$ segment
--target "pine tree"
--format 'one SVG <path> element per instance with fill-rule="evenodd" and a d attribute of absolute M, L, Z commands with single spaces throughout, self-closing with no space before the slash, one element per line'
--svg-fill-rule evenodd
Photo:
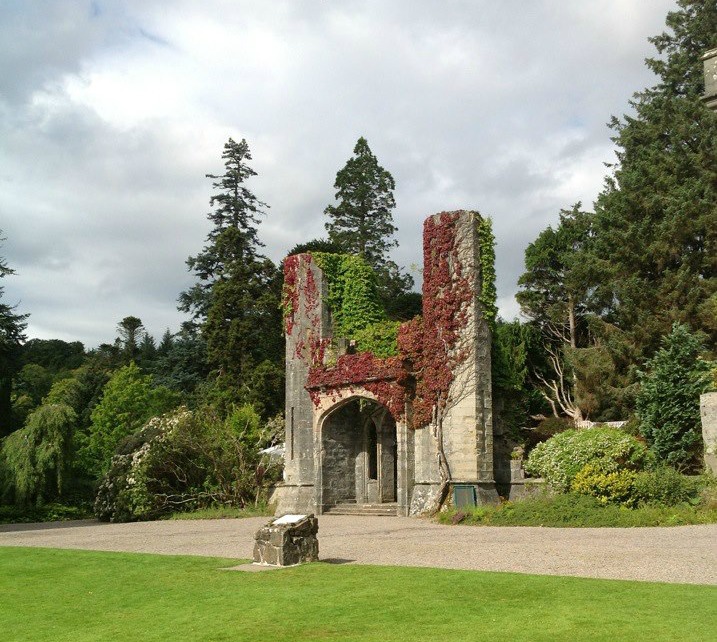
<path fill-rule="evenodd" d="M 656 86 L 635 94 L 632 103 L 635 115 L 612 119 L 618 151 L 618 163 L 596 203 L 594 226 L 596 241 L 594 248 L 595 264 L 599 269 L 594 282 L 595 294 L 602 307 L 598 312 L 629 334 L 643 354 L 652 354 L 657 347 L 660 337 L 669 333 L 673 321 L 688 322 L 717 339 L 717 116 L 706 108 L 702 96 L 704 89 L 702 53 L 717 46 L 717 3 L 700 0 L 678 0 L 679 10 L 669 13 L 666 22 L 670 30 L 650 39 L 660 56 L 646 60 L 646 65 L 660 77 Z"/>
<path fill-rule="evenodd" d="M 281 284 L 276 268 L 272 262 L 260 254 L 261 243 L 257 234 L 259 217 L 267 206 L 246 187 L 245 181 L 257 173 L 246 163 L 252 159 L 246 140 L 237 143 L 230 138 L 224 147 L 225 172 L 221 175 L 208 174 L 216 191 L 210 198 L 210 205 L 213 209 L 207 216 L 214 226 L 207 238 L 207 244 L 201 253 L 188 259 L 187 264 L 200 281 L 193 287 L 180 295 L 180 310 L 191 313 L 195 324 L 199 325 L 202 337 L 206 343 L 208 362 L 219 377 L 230 376 L 234 387 L 248 378 L 253 366 L 265 360 L 280 362 L 282 342 L 279 305 Z"/>
<path fill-rule="evenodd" d="M 328 205 L 324 212 L 330 219 L 325 225 L 330 241 L 346 253 L 359 255 L 376 270 L 382 298 L 388 301 L 409 291 L 414 283 L 410 275 L 402 274 L 396 263 L 390 260 L 388 252 L 399 244 L 393 236 L 397 230 L 393 223 L 392 211 L 395 207 L 394 191 L 395 182 L 391 174 L 379 165 L 365 138 L 360 137 L 355 145 L 352 156 L 337 174 L 334 185 L 337 205 Z"/>
<path fill-rule="evenodd" d="M 120 336 L 118 338 L 123 361 L 126 364 L 138 359 L 140 352 L 140 347 L 148 335 L 141 320 L 137 317 L 133 316 L 128 316 L 123 318 L 117 326 L 117 330 Z"/>
<path fill-rule="evenodd" d="M 699 336 L 691 332 L 688 326 L 675 323 L 670 334 L 663 338 L 661 347 L 646 365 L 646 372 L 640 373 L 641 389 L 637 399 L 637 409 L 640 422 L 640 431 L 647 440 L 650 447 L 660 460 L 679 468 L 698 465 L 702 442 L 699 400 L 702 393 L 707 391 L 712 382 L 711 373 L 717 364 L 701 358 L 705 348 Z"/>
<path fill-rule="evenodd" d="M 12 431 L 11 419 L 11 401 L 12 379 L 13 375 L 20 367 L 19 361 L 21 345 L 25 338 L 24 332 L 26 325 L 27 314 L 19 314 L 15 313 L 15 307 L 2 302 L 2 297 L 4 288 L 0 285 L 0 437 Z M 0 279 L 16 273 L 7 264 L 4 258 L 0 256 Z M 0 236 L 0 242 L 6 240 Z"/>

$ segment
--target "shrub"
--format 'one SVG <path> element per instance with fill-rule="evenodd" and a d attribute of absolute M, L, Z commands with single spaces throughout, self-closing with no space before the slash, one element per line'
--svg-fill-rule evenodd
<path fill-rule="evenodd" d="M 655 470 L 638 472 L 635 478 L 633 491 L 635 499 L 641 503 L 654 504 L 661 504 L 671 506 L 697 498 L 700 484 L 698 480 L 681 474 L 669 466 L 662 466 Z"/>
<path fill-rule="evenodd" d="M 593 464 L 587 464 L 577 474 L 570 485 L 573 492 L 594 497 L 602 504 L 615 503 L 630 507 L 637 504 L 634 491 L 635 479 L 639 473 L 626 469 L 609 472 L 604 472 L 597 466 Z"/>
<path fill-rule="evenodd" d="M 544 418 L 535 428 L 527 432 L 527 445 L 529 450 L 538 444 L 548 440 L 558 434 L 564 432 L 573 428 L 573 423 L 568 419 L 561 417 L 551 417 Z"/>
<path fill-rule="evenodd" d="M 184 409 L 150 420 L 139 432 L 120 444 L 109 471 L 100 485 L 94 510 L 99 519 L 111 521 L 128 521 L 155 518 L 163 514 L 184 510 L 193 510 L 218 504 L 242 507 L 258 500 L 265 481 L 278 473 L 278 467 L 261 456 L 259 450 L 272 442 L 282 427 L 279 418 L 262 425 L 258 415 L 250 405 L 237 408 L 226 420 L 221 420 L 210 410 L 191 412 Z"/>
<path fill-rule="evenodd" d="M 600 427 L 583 430 L 567 430 L 536 446 L 526 462 L 525 469 L 528 473 L 542 477 L 554 488 L 564 492 L 569 490 L 576 475 L 588 464 L 592 464 L 596 470 L 605 473 L 615 472 L 622 468 L 630 470 L 641 470 L 648 459 L 646 447 L 635 438 L 617 429 Z"/>

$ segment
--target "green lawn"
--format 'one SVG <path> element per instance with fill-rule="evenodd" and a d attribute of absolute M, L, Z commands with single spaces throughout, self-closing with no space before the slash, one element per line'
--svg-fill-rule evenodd
<path fill-rule="evenodd" d="M 0 635 L 3 640 L 59 641 L 64 640 L 229 640 L 276 641 L 323 640 L 439 641 L 640 640 L 708 640 L 717 629 L 717 587 L 678 585 L 446 570 L 318 564 L 258 573 L 229 572 L 218 569 L 237 564 L 237 560 L 7 547 L 0 550 Z"/>

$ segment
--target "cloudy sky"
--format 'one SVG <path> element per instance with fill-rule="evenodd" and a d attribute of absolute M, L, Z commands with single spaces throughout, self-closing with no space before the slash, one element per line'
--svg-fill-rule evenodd
<path fill-rule="evenodd" d="M 646 37 L 661 32 L 674 0 L 345 0 L 332 2 L 315 0 L 172 0 L 1 0 L 0 5 L 0 226 L 6 239 L 0 252 L 18 274 L 3 280 L 5 301 L 30 314 L 28 336 L 83 341 L 88 348 L 115 339 L 117 322 L 128 314 L 140 317 L 153 335 L 177 328 L 185 316 L 175 310 L 177 295 L 193 283 L 184 260 L 201 249 L 210 225 L 205 217 L 212 186 L 204 174 L 222 172 L 221 150 L 228 137 L 248 139 L 257 176 L 247 185 L 271 207 L 259 230 L 268 256 L 278 262 L 295 243 L 324 235 L 324 207 L 333 201 L 333 180 L 362 134 L 396 181 L 397 262 L 407 267 L 421 263 L 421 221 L 436 211 L 467 208 L 492 217 L 497 240 L 499 305 L 504 318 L 518 314 L 514 296 L 526 245 L 565 208 L 579 200 L 589 207 L 601 189 L 607 163 L 615 158 L 606 121 L 627 111 L 630 94 L 655 82 L 642 60 L 654 52 Z"/>

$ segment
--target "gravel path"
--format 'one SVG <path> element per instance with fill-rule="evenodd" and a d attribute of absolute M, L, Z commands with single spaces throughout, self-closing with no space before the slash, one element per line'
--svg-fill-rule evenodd
<path fill-rule="evenodd" d="M 450 526 L 439 525 L 426 520 L 410 518 L 335 516 L 326 515 L 319 518 L 320 556 L 322 560 L 347 563 L 414 566 L 669 582 L 717 585 L 717 525 L 625 529 L 609 528 L 573 529 Z M 268 519 L 261 517 L 236 520 L 163 521 L 127 524 L 103 524 L 92 521 L 25 525 L 0 525 L 0 546 L 30 546 L 247 558 L 252 557 L 253 533 Z"/>

